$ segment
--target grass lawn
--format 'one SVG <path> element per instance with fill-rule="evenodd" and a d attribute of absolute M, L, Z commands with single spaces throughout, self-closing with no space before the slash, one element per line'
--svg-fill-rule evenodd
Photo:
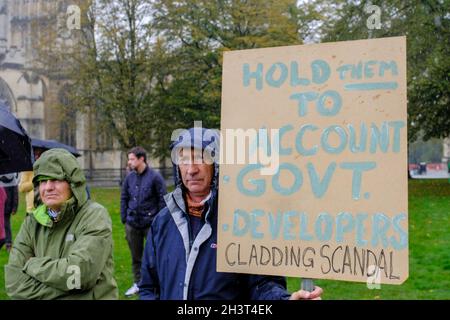
<path fill-rule="evenodd" d="M 410 268 L 409 279 L 401 286 L 387 285 L 382 285 L 380 290 L 369 290 L 364 283 L 358 283 L 338 281 L 319 280 L 315 283 L 324 289 L 323 299 L 450 299 L 450 182 L 446 180 L 412 180 L 409 184 L 409 234 Z M 99 189 L 93 188 L 92 193 L 93 199 L 107 207 L 112 217 L 113 225 L 115 275 L 119 288 L 121 299 L 125 299 L 124 293 L 132 283 L 131 258 L 125 237 L 124 227 L 120 222 L 120 206 L 119 189 Z M 0 253 L 0 299 L 8 299 L 4 287 L 4 270 L 3 265 L 7 263 L 8 255 L 4 248 Z M 12 217 L 13 234 L 16 235 L 24 218 L 24 200 L 21 195 L 19 213 Z M 288 278 L 288 290 L 293 291 L 299 288 L 300 280 L 296 278 Z"/>

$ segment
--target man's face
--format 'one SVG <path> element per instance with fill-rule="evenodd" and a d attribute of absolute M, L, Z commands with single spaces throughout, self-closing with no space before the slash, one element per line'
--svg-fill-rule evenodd
<path fill-rule="evenodd" d="M 135 154 L 131 153 L 129 154 L 128 155 L 128 166 L 133 170 L 138 170 L 142 168 L 145 164 L 144 157 L 137 158 Z"/>
<path fill-rule="evenodd" d="M 70 186 L 67 181 L 63 180 L 46 180 L 40 182 L 39 187 L 40 196 L 43 202 L 47 207 L 57 211 L 59 211 L 64 203 L 73 195 L 71 191 Z"/>
<path fill-rule="evenodd" d="M 202 151 L 197 149 L 192 149 L 184 148 L 180 150 L 179 157 L 179 167 L 183 183 L 191 195 L 196 196 L 205 196 L 209 194 L 214 170 L 213 164 L 206 164 L 204 159 L 202 157 Z"/>

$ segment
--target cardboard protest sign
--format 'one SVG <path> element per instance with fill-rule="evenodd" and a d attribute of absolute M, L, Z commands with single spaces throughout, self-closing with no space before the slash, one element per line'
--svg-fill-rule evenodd
<path fill-rule="evenodd" d="M 408 276 L 407 140 L 406 83 L 406 41 L 404 37 L 389 38 L 236 51 L 224 53 L 221 128 L 222 139 L 219 196 L 218 271 L 345 280 L 397 284 L 404 282 Z"/>

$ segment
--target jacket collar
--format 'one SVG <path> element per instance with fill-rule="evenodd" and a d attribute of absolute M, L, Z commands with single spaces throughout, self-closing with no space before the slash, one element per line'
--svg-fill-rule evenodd
<path fill-rule="evenodd" d="M 54 227 L 57 225 L 62 225 L 73 219 L 76 211 L 77 203 L 74 197 L 72 197 L 67 201 L 65 202 L 61 209 L 61 211 L 58 216 L 59 218 L 58 222 L 55 223 L 50 217 L 47 212 L 48 208 L 45 204 L 40 205 L 33 211 L 33 215 L 36 221 L 40 224 L 47 227 Z"/>
<path fill-rule="evenodd" d="M 135 171 L 137 176 L 142 176 L 146 174 L 149 169 L 149 165 L 147 164 L 146 163 L 144 170 L 143 169 L 142 173 L 139 173 L 136 169 Z"/>
<path fill-rule="evenodd" d="M 173 192 L 168 194 L 164 197 L 167 207 L 171 213 L 176 212 L 174 211 L 181 210 L 187 216 L 187 209 L 183 195 L 183 191 L 181 186 L 177 186 Z M 205 204 L 206 215 L 205 216 L 205 220 L 210 220 L 213 213 L 211 212 L 216 210 L 210 210 L 215 203 L 215 199 L 217 195 L 217 190 L 212 190 L 210 195 Z"/>

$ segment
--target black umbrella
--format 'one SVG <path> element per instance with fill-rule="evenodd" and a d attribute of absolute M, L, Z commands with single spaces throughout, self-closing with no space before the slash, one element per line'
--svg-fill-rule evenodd
<path fill-rule="evenodd" d="M 11 112 L 7 110 L 4 104 L 0 103 L 0 174 L 25 171 L 32 171 L 32 158 L 33 160 L 31 142 L 25 130 L 21 125 L 19 121 Z"/>
<path fill-rule="evenodd" d="M 82 156 L 81 155 L 77 149 L 73 147 L 59 142 L 55 140 L 44 140 L 32 138 L 31 141 L 33 149 L 34 148 L 40 148 L 46 150 L 54 148 L 60 148 L 65 149 L 71 153 L 76 157 Z"/>

